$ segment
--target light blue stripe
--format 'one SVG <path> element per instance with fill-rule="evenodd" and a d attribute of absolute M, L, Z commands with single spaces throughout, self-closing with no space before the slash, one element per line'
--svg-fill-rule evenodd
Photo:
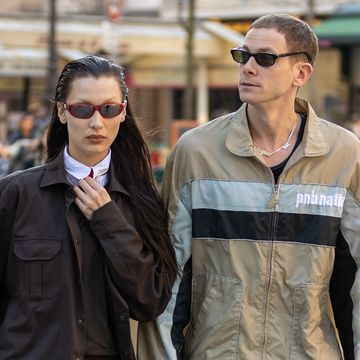
<path fill-rule="evenodd" d="M 282 185 L 280 193 L 280 211 L 282 212 L 304 214 L 328 216 L 342 218 L 344 200 L 347 192 L 345 188 L 337 186 L 315 185 Z"/>
<path fill-rule="evenodd" d="M 220 180 L 196 180 L 186 185 L 191 187 L 192 207 L 194 209 L 208 209 L 257 212 L 272 211 L 272 209 L 267 209 L 267 204 L 274 190 L 274 186 L 270 184 L 247 182 L 243 182 Z"/>
<path fill-rule="evenodd" d="M 274 185 L 262 183 L 203 179 L 205 180 L 195 180 L 185 185 L 180 193 L 187 194 L 187 200 L 190 203 L 189 208 L 196 209 L 207 209 L 237 211 L 266 212 L 273 212 L 274 208 L 268 208 L 268 204 L 271 197 L 274 192 Z M 279 184 L 279 204 L 278 211 L 285 213 L 291 213 L 317 215 L 336 217 L 342 217 L 343 205 L 347 190 L 343 187 L 322 185 L 307 185 Z"/>

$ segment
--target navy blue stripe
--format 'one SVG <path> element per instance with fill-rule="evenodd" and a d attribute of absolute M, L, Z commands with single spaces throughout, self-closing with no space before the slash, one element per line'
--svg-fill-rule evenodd
<path fill-rule="evenodd" d="M 331 246 L 336 246 L 338 234 L 339 235 L 341 219 L 336 217 L 319 215 L 297 214 L 280 213 L 279 218 L 279 223 L 277 235 L 277 241 L 287 241 L 299 243 L 304 243 L 316 245 Z"/>
<path fill-rule="evenodd" d="M 277 218 L 275 218 L 275 213 L 233 211 L 205 209 L 193 209 L 192 212 L 193 225 L 192 232 L 194 238 L 243 239 L 269 241 L 274 240 L 278 241 L 302 243 L 329 246 L 335 246 L 340 227 L 340 219 L 335 217 L 316 215 L 281 213 L 276 213 Z M 277 227 L 275 223 L 275 234 L 273 224 L 277 220 Z"/>
<path fill-rule="evenodd" d="M 198 237 L 228 239 L 239 239 L 270 240 L 270 235 L 271 215 L 267 213 L 241 212 L 237 211 L 213 210 L 209 209 L 192 209 L 192 231 L 193 237 L 197 238 Z"/>

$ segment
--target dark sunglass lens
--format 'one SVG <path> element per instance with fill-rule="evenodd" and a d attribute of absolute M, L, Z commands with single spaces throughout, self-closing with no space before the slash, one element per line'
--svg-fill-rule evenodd
<path fill-rule="evenodd" d="M 246 63 L 248 59 L 249 58 L 245 59 L 246 55 L 244 55 L 244 52 L 240 50 L 234 49 L 230 51 L 235 62 L 240 63 Z"/>
<path fill-rule="evenodd" d="M 122 112 L 123 108 L 124 107 L 120 104 L 105 104 L 100 107 L 100 111 L 101 115 L 105 118 L 110 118 L 114 117 L 118 115 Z"/>
<path fill-rule="evenodd" d="M 93 113 L 93 108 L 91 105 L 79 104 L 69 105 L 69 109 L 72 115 L 78 118 L 86 119 L 91 117 Z"/>
<path fill-rule="evenodd" d="M 231 54 L 234 61 L 237 62 L 238 62 L 237 53 L 237 51 L 235 50 L 231 50 Z"/>
<path fill-rule="evenodd" d="M 277 57 L 272 54 L 262 53 L 258 53 L 256 56 L 256 60 L 259 65 L 264 67 L 268 67 L 272 66 L 275 62 L 276 58 Z"/>
<path fill-rule="evenodd" d="M 249 60 L 250 56 L 248 52 L 242 50 L 238 50 L 240 51 L 237 51 L 238 55 L 238 60 L 239 58 L 238 62 L 242 64 L 244 64 Z"/>

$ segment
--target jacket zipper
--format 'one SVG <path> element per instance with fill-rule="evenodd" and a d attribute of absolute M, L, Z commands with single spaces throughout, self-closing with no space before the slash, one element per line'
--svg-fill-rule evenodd
<path fill-rule="evenodd" d="M 274 175 L 269 167 L 267 168 L 270 172 L 274 186 L 274 191 L 271 196 L 268 202 L 267 207 L 270 209 L 274 209 L 271 220 L 271 229 L 270 233 L 271 247 L 270 256 L 269 277 L 267 285 L 267 289 L 265 305 L 264 330 L 264 335 L 262 351 L 262 359 L 265 359 L 266 355 L 265 349 L 267 342 L 267 315 L 268 311 L 269 295 L 271 283 L 273 264 L 274 241 L 276 240 L 276 236 L 279 217 L 280 190 L 279 187 L 280 181 L 284 172 L 294 165 L 292 162 L 290 166 L 288 162 L 279 177 L 277 183 L 275 183 Z M 254 156 L 255 159 L 263 165 L 265 164 Z"/>
<path fill-rule="evenodd" d="M 274 185 L 274 191 L 269 200 L 267 206 L 270 209 L 274 209 L 271 219 L 271 227 L 270 236 L 271 246 L 270 255 L 269 276 L 267 286 L 266 300 L 265 305 L 265 311 L 264 330 L 263 353 L 263 359 L 265 359 L 265 353 L 267 341 L 267 318 L 269 298 L 269 294 L 271 286 L 272 279 L 273 263 L 274 241 L 276 240 L 276 236 L 279 216 L 279 204 L 280 200 L 279 189 L 279 182 Z"/>

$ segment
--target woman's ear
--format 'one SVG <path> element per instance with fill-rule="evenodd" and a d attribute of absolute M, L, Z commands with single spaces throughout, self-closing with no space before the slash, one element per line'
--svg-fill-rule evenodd
<path fill-rule="evenodd" d="M 121 114 L 121 120 L 120 121 L 121 123 L 125 121 L 126 115 L 126 105 L 122 113 Z"/>
<path fill-rule="evenodd" d="M 125 109 L 121 115 L 121 120 L 120 121 L 121 123 L 125 121 L 126 115 L 126 111 Z"/>
<path fill-rule="evenodd" d="M 66 122 L 65 110 L 66 111 L 64 107 L 64 104 L 60 102 L 57 102 L 56 107 L 57 105 L 57 110 L 60 122 L 63 124 L 66 124 L 67 120 Z"/>

